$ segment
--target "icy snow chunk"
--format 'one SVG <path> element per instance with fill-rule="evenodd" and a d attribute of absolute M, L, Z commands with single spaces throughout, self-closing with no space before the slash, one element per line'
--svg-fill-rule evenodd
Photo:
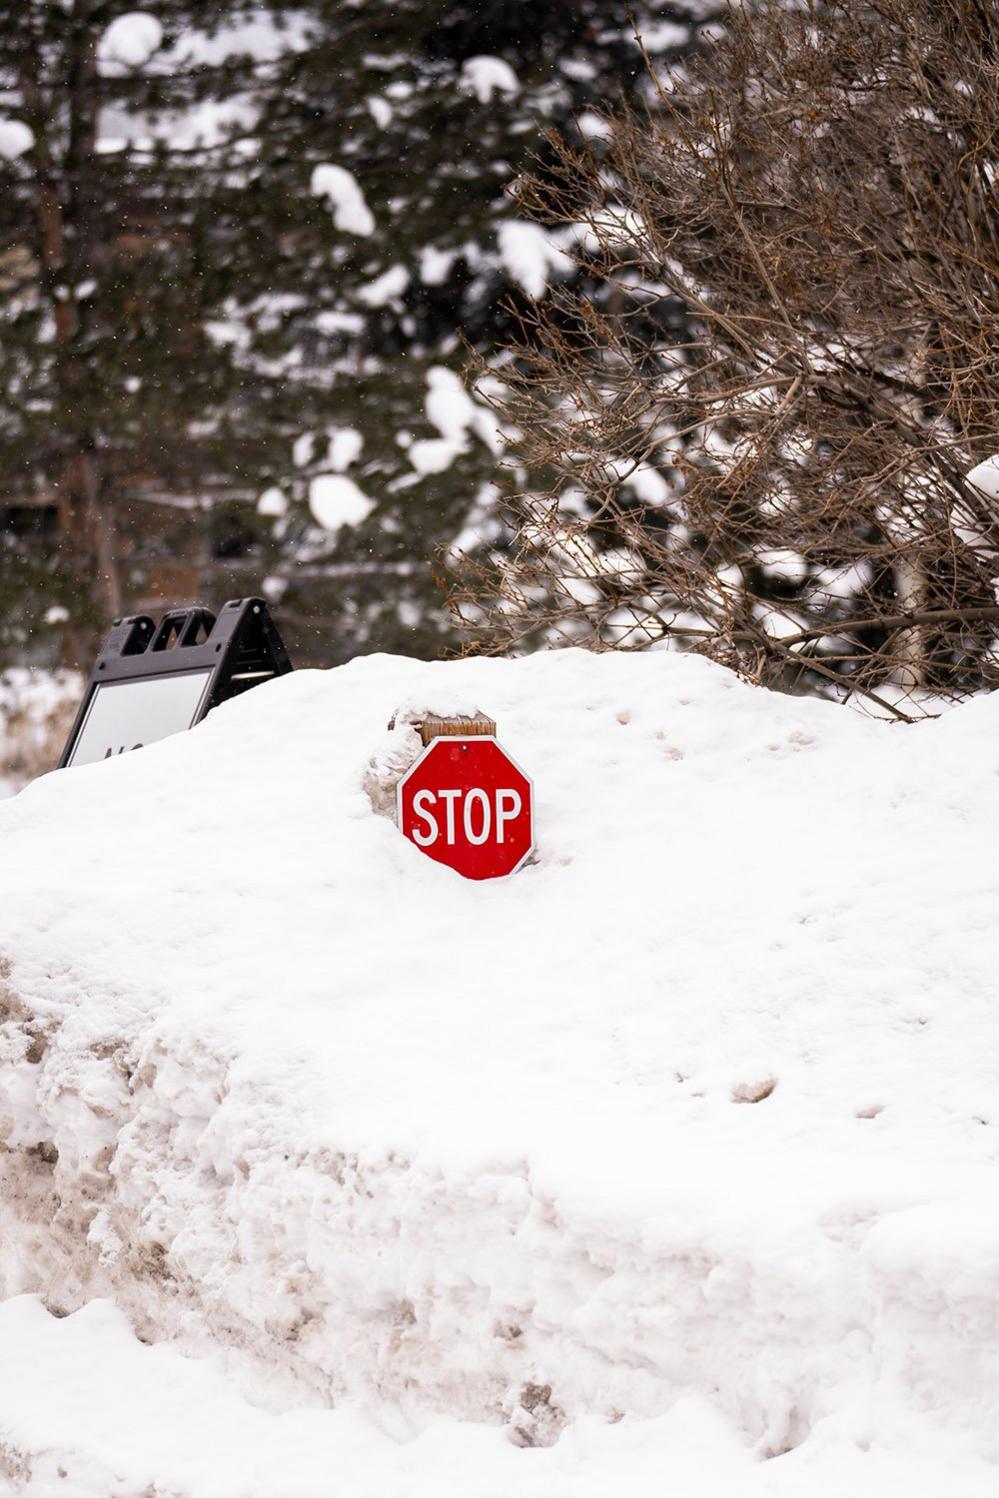
<path fill-rule="evenodd" d="M 287 500 L 282 490 L 275 485 L 262 492 L 257 502 L 257 511 L 260 515 L 270 517 L 281 517 L 287 512 Z"/>
<path fill-rule="evenodd" d="M 26 123 L 14 120 L 0 120 L 0 157 L 7 160 L 13 160 L 27 151 L 34 145 L 34 133 Z"/>
<path fill-rule="evenodd" d="M 362 523 L 374 509 L 374 503 L 351 478 L 338 474 L 324 474 L 312 480 L 309 487 L 309 506 L 316 520 L 327 530 L 335 530 L 344 525 L 354 526 Z"/>
<path fill-rule="evenodd" d="M 473 93 L 481 103 L 489 103 L 495 91 L 508 98 L 520 91 L 516 74 L 510 65 L 501 58 L 490 55 L 479 55 L 467 59 L 462 65 L 461 74 L 462 87 Z"/>
<path fill-rule="evenodd" d="M 362 287 L 358 294 L 359 299 L 370 307 L 380 307 L 403 293 L 409 285 L 409 274 L 403 265 L 395 263 L 373 281 Z"/>
<path fill-rule="evenodd" d="M 47 776 L 1 809 L 6 881 L 0 888 L 14 1012 L 0 1052 L 0 1108 L 24 1142 L 3 1157 L 32 1198 L 7 1193 L 4 1261 L 70 1310 L 91 1292 L 112 1293 L 152 1336 L 255 1362 L 273 1386 L 300 1374 L 305 1397 L 273 1447 L 280 1479 L 258 1489 L 306 1494 L 299 1449 L 308 1425 L 343 1413 L 316 1408 L 316 1389 L 346 1385 L 350 1403 L 424 1433 L 396 1445 L 393 1460 L 418 1459 L 440 1411 L 463 1414 L 462 1442 L 483 1422 L 557 1404 L 572 1420 L 551 1452 L 517 1452 L 492 1422 L 482 1472 L 454 1484 L 438 1443 L 420 1493 L 584 1494 L 573 1478 L 594 1439 L 646 1443 L 685 1390 L 730 1411 L 746 1449 L 746 1478 L 672 1486 L 685 1493 L 994 1494 L 997 1441 L 995 1149 L 994 844 L 996 693 L 910 729 L 870 723 L 830 703 L 760 691 L 696 656 L 549 650 L 512 660 L 414 661 L 375 655 L 330 672 L 296 672 L 224 706 L 195 731 L 85 770 Z M 488 709 L 511 751 L 538 778 L 540 864 L 485 891 L 420 857 L 365 796 L 365 769 L 393 706 Z M 121 1417 L 121 1388 L 132 1387 L 154 1434 L 165 1420 L 155 1384 L 136 1389 L 139 1367 L 178 1372 L 164 1348 L 140 1348 L 124 1383 L 93 1385 L 122 1372 L 124 1347 L 78 1349 L 74 1388 L 93 1398 L 71 1432 L 68 1337 L 88 1323 L 37 1313 L 31 1328 L 0 1324 L 5 1441 L 26 1446 L 22 1422 L 34 1419 L 46 1452 L 102 1419 L 105 1439 L 139 1430 Z M 48 1148 L 75 1144 L 74 1093 L 116 1113 L 113 1158 L 57 1161 L 60 1223 L 51 1225 Z M 909 1425 L 963 1454 L 948 1486 L 864 1465 L 908 1444 Z M 165 1445 L 171 1455 L 196 1406 L 206 1412 L 205 1470 L 230 1448 L 200 1376 Z M 675 1461 L 650 1445 L 648 1483 L 621 1482 L 620 1461 L 585 1489 L 652 1498 Z M 155 1465 L 92 1491 L 196 1491 L 196 1474 Z M 606 893 L 609 870 L 623 870 L 622 920 L 580 920 Z M 163 874 L 156 902 L 132 886 L 152 838 Z M 822 1471 L 838 1430 L 855 1478 Z M 781 1079 L 772 1099 L 735 1107 L 731 1093 Z M 400 1470 L 363 1476 L 371 1494 L 404 1490 Z M 476 971 L 476 1003 L 442 971 Z M 642 609 L 613 621 L 641 645 Z M 127 1245 L 113 1277 L 96 1260 L 115 1252 L 112 1231 Z M 282 922 L 281 941 L 259 939 L 266 912 Z M 992 1462 L 981 1484 L 967 1480 L 977 1450 Z M 224 1482 L 245 1498 L 254 1490 L 230 1464 Z M 718 1436 L 703 1425 L 698 1449 L 712 1459 Z M 782 749 L 812 737 L 810 764 Z M 271 1419 L 250 1406 L 247 1440 Z M 684 875 L 663 885 L 664 850 Z M 747 805 L 766 836 L 745 838 Z M 43 1358 L 28 1332 L 56 1339 Z M 854 1112 L 884 1103 L 877 1123 Z"/>
<path fill-rule="evenodd" d="M 534 299 L 543 296 L 551 275 L 565 275 L 572 267 L 572 259 L 557 246 L 539 225 L 523 220 L 507 220 L 498 227 L 497 235 L 500 257 L 509 275 Z"/>
<path fill-rule="evenodd" d="M 308 465 L 312 458 L 314 434 L 309 431 L 300 435 L 295 441 L 292 448 L 292 460 L 296 467 L 303 467 Z"/>
<path fill-rule="evenodd" d="M 369 236 L 374 232 L 375 222 L 357 180 L 349 170 L 336 164 L 327 163 L 318 166 L 314 169 L 311 180 L 311 190 L 314 195 L 326 197 L 332 206 L 334 225 L 345 232 L 361 236 Z"/>
<path fill-rule="evenodd" d="M 328 464 L 336 473 L 341 473 L 358 459 L 363 448 L 364 439 L 361 433 L 350 427 L 331 428 L 329 432 Z"/>
<path fill-rule="evenodd" d="M 163 36 L 162 27 L 157 18 L 150 14 L 136 11 L 124 14 L 113 21 L 104 33 L 99 45 L 99 55 L 102 61 L 112 61 L 128 67 L 139 67 L 145 64 L 162 43 Z"/>

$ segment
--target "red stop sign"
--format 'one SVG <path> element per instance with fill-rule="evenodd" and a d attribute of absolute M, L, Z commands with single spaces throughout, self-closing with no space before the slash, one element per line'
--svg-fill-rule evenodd
<path fill-rule="evenodd" d="M 448 737 L 434 738 L 398 785 L 398 820 L 401 831 L 429 856 L 473 880 L 508 876 L 522 865 L 533 848 L 533 799 L 531 782 L 492 736 Z"/>

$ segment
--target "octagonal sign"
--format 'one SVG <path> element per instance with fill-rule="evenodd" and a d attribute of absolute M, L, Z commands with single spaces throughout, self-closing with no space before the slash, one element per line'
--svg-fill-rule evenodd
<path fill-rule="evenodd" d="M 531 781 L 492 736 L 440 737 L 434 738 L 400 782 L 397 793 L 398 823 L 402 833 L 431 858 L 452 868 L 465 877 L 478 880 L 507 876 L 519 869 L 533 849 L 533 791 Z"/>

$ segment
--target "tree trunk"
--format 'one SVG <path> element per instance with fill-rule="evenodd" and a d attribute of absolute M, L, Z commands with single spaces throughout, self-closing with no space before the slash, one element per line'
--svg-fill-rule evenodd
<path fill-rule="evenodd" d="M 99 110 L 95 28 L 91 25 L 91 0 L 76 0 L 70 24 L 74 27 L 68 84 L 69 128 L 65 163 L 59 166 L 52 145 L 52 116 L 44 91 L 40 49 L 29 21 L 19 77 L 27 119 L 35 135 L 33 153 L 41 290 L 52 311 L 58 354 L 57 386 L 61 408 L 57 413 L 65 455 L 59 481 L 58 516 L 62 557 L 80 594 L 79 616 L 64 633 L 66 664 L 85 665 L 93 650 L 97 634 L 122 608 L 114 511 L 102 484 L 96 438 L 79 415 L 85 394 L 75 349 L 80 327 L 80 311 L 73 288 L 90 275 L 93 248 L 90 194 Z"/>

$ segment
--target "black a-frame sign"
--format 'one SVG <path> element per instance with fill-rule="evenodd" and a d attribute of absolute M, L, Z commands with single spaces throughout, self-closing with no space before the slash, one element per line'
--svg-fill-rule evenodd
<path fill-rule="evenodd" d="M 218 616 L 201 606 L 168 612 L 156 627 L 147 615 L 116 619 L 102 646 L 59 764 L 60 769 L 95 762 L 150 743 L 199 723 L 213 707 L 263 682 L 293 670 L 285 648 L 263 598 L 252 598 L 227 601 Z"/>

